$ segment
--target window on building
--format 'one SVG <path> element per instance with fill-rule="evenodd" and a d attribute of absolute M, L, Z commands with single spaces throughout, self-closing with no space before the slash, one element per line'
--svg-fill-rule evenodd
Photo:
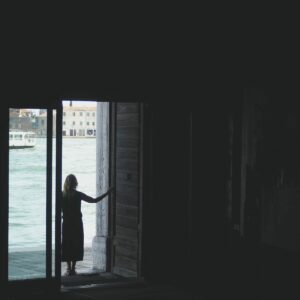
<path fill-rule="evenodd" d="M 80 112 L 80 116 L 83 116 L 83 114 L 84 113 Z"/>
<path fill-rule="evenodd" d="M 95 116 L 95 112 L 94 113 L 93 111 L 92 116 Z"/>
<path fill-rule="evenodd" d="M 89 116 L 90 115 L 88 111 L 86 115 Z"/>
<path fill-rule="evenodd" d="M 75 125 L 75 121 L 73 121 L 73 125 Z"/>
<path fill-rule="evenodd" d="M 63 112 L 63 116 L 66 116 L 66 112 Z"/>
<path fill-rule="evenodd" d="M 89 122 L 87 122 L 87 125 L 89 125 Z"/>
<path fill-rule="evenodd" d="M 93 127 L 95 124 L 95 122 L 92 122 Z"/>
<path fill-rule="evenodd" d="M 73 116 L 75 116 L 75 112 L 73 112 Z"/>
<path fill-rule="evenodd" d="M 80 123 L 81 127 L 83 123 L 81 121 Z"/>
<path fill-rule="evenodd" d="M 63 125 L 66 125 L 66 122 L 64 120 Z"/>

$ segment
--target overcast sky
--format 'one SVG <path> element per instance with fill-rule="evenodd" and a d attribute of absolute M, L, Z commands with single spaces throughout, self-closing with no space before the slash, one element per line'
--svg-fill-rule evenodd
<path fill-rule="evenodd" d="M 72 105 L 75 106 L 96 106 L 96 101 L 79 101 L 75 100 L 77 101 L 72 101 Z M 63 102 L 63 106 L 68 106 L 70 103 L 70 101 L 68 100 L 64 101 Z"/>

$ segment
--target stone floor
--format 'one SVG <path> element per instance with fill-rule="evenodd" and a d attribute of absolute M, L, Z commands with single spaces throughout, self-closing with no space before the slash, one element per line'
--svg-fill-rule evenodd
<path fill-rule="evenodd" d="M 26 300 L 24 299 L 38 300 L 42 299 L 47 300 L 53 299 L 58 300 L 100 300 L 98 299 L 105 300 L 199 300 L 214 299 L 207 297 L 203 297 L 186 290 L 184 290 L 179 287 L 160 285 L 144 285 L 142 286 L 107 287 L 87 288 L 68 291 L 53 295 L 49 294 L 30 295 L 12 295 L 1 297 L 3 296 L 0 291 L 0 298 L 4 300 Z M 224 299 L 224 297 L 220 297 L 219 299 Z"/>
<path fill-rule="evenodd" d="M 62 288 L 66 289 L 78 286 L 84 286 L 98 284 L 104 284 L 120 282 L 120 283 L 131 282 L 135 279 L 130 278 L 126 278 L 107 272 L 100 272 L 92 267 L 92 250 L 90 247 L 86 247 L 84 253 L 84 260 L 77 262 L 76 269 L 78 275 L 72 276 L 65 276 L 66 268 L 66 263 L 62 263 L 61 270 L 62 278 L 61 276 Z M 9 281 L 29 279 L 45 278 L 45 259 L 46 261 L 45 251 L 37 250 L 32 250 L 28 251 L 9 252 Z M 53 258 L 53 271 L 54 269 L 54 256 Z M 53 275 L 54 277 L 54 270 Z"/>
<path fill-rule="evenodd" d="M 85 248 L 84 260 L 77 265 L 77 271 L 78 275 L 72 276 L 62 276 L 62 284 L 61 293 L 53 298 L 53 295 L 43 295 L 42 299 L 73 300 L 97 299 L 110 300 L 115 300 L 119 299 L 128 300 L 178 300 L 180 299 L 191 300 L 204 299 L 196 296 L 189 291 L 183 290 L 178 287 L 166 286 L 155 286 L 149 285 L 141 281 L 134 279 L 121 277 L 110 273 L 98 272 L 92 269 L 92 255 L 91 248 Z M 41 278 L 45 277 L 45 251 L 31 250 L 33 251 L 26 251 L 14 252 L 9 254 L 9 280 L 28 279 Z M 2 299 L 7 299 L 11 300 L 18 299 L 26 299 L 29 297 L 22 296 L 11 295 Z M 63 262 L 62 267 L 62 274 L 64 274 L 67 265 Z M 32 299 L 41 299 L 40 295 L 30 297 Z M 0 291 L 0 299 L 3 296 Z"/>
<path fill-rule="evenodd" d="M 208 298 L 199 296 L 194 294 L 189 291 L 184 290 L 179 287 L 169 286 L 159 285 L 161 286 L 149 285 L 142 286 L 135 286 L 119 288 L 114 288 L 100 289 L 100 288 L 80 290 L 64 293 L 62 293 L 58 299 L 65 300 L 63 299 L 74 300 L 91 300 L 95 299 L 108 300 L 199 300 L 210 299 Z"/>

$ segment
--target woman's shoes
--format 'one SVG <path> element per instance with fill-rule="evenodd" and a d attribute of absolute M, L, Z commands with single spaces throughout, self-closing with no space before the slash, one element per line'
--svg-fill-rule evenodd
<path fill-rule="evenodd" d="M 77 275 L 77 273 L 75 269 L 71 269 L 73 270 L 70 270 L 70 275 Z"/>
<path fill-rule="evenodd" d="M 65 273 L 64 272 L 64 276 L 70 276 L 77 275 L 77 273 L 75 269 L 67 269 Z"/>
<path fill-rule="evenodd" d="M 68 268 L 64 274 L 64 276 L 71 276 L 71 270 L 69 269 Z"/>

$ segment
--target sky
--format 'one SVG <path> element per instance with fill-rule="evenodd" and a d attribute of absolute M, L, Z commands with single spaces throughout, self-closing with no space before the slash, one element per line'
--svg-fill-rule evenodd
<path fill-rule="evenodd" d="M 72 101 L 72 105 L 75 106 L 96 106 L 96 103 L 98 102 L 94 101 L 79 101 L 75 100 L 77 101 Z M 63 106 L 68 106 L 70 103 L 70 101 L 68 100 L 64 101 L 63 102 Z"/>

